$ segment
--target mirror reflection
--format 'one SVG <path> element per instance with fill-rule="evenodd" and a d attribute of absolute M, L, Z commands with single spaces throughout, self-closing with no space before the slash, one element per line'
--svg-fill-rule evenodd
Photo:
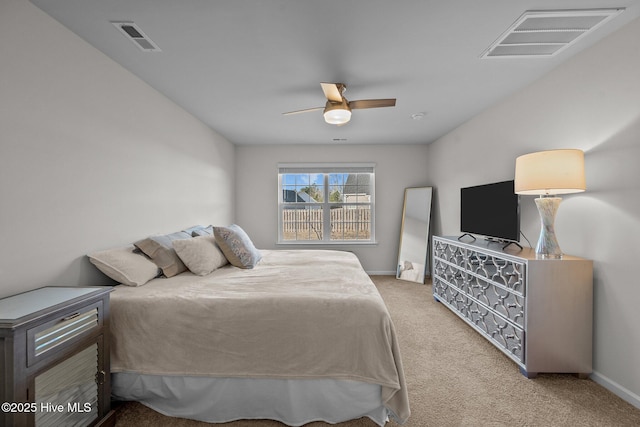
<path fill-rule="evenodd" d="M 428 269 L 430 216 L 432 195 L 432 187 L 405 188 L 405 192 L 400 241 L 396 277 L 400 279 L 423 283 Z"/>

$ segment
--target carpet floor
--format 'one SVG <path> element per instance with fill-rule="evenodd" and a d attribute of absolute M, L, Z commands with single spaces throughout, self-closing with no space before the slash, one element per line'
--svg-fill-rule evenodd
<path fill-rule="evenodd" d="M 589 379 L 582 380 L 573 375 L 541 374 L 535 379 L 527 379 L 519 373 L 517 365 L 441 304 L 434 301 L 430 286 L 397 280 L 391 276 L 371 276 L 392 315 L 401 349 L 412 414 L 405 426 L 596 426 L 609 427 L 640 426 L 640 410 Z M 136 402 L 114 403 L 117 427 L 144 427 L 148 426 L 199 427 L 213 425 L 197 421 L 166 417 Z M 266 420 L 260 421 L 239 421 L 215 425 L 229 427 L 283 427 L 282 423 Z M 338 424 L 339 427 L 376 427 L 371 420 L 365 418 Z M 326 423 L 308 423 L 305 427 L 320 427 Z M 399 425 L 390 421 L 387 426 L 391 427 Z"/>

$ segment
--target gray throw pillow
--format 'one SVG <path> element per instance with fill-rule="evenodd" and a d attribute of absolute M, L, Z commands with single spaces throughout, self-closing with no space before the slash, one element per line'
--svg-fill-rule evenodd
<path fill-rule="evenodd" d="M 150 258 L 162 271 L 166 277 L 172 277 L 187 270 L 186 266 L 181 260 L 173 248 L 172 241 L 182 239 L 192 238 L 190 234 L 183 231 L 178 232 L 165 235 L 158 235 L 152 236 L 134 243 L 134 245 Z"/>
<path fill-rule="evenodd" d="M 217 244 L 231 264 L 237 267 L 248 269 L 253 268 L 261 260 L 262 256 L 260 252 L 254 245 L 247 234 L 240 226 L 234 224 L 228 227 L 214 227 L 214 233 Z"/>

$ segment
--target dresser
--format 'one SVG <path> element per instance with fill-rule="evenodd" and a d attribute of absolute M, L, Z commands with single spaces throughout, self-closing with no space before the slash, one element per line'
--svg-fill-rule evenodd
<path fill-rule="evenodd" d="M 515 245 L 508 246 L 494 241 L 478 240 L 473 241 L 467 236 L 463 242 L 454 237 L 433 236 L 433 293 L 435 300 L 442 303 L 514 361 L 526 377 L 533 378 L 539 373 L 574 373 L 585 379 L 592 371 L 593 286 L 592 261 L 566 255 L 561 259 L 538 259 L 533 248 L 520 249 Z"/>
<path fill-rule="evenodd" d="M 0 415 L 0 426 L 60 426 L 69 425 L 92 426 L 113 426 L 116 418 L 110 408 L 109 309 L 109 295 L 112 287 L 44 287 L 0 300 L 0 370 L 1 378 L 0 401 L 2 408 Z"/>

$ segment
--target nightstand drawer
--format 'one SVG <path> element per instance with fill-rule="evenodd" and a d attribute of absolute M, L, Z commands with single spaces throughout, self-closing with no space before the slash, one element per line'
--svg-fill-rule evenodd
<path fill-rule="evenodd" d="M 51 354 L 62 345 L 78 341 L 90 335 L 102 326 L 102 300 L 92 304 L 60 314 L 55 318 L 36 327 L 27 330 L 27 366 L 31 366 Z"/>

